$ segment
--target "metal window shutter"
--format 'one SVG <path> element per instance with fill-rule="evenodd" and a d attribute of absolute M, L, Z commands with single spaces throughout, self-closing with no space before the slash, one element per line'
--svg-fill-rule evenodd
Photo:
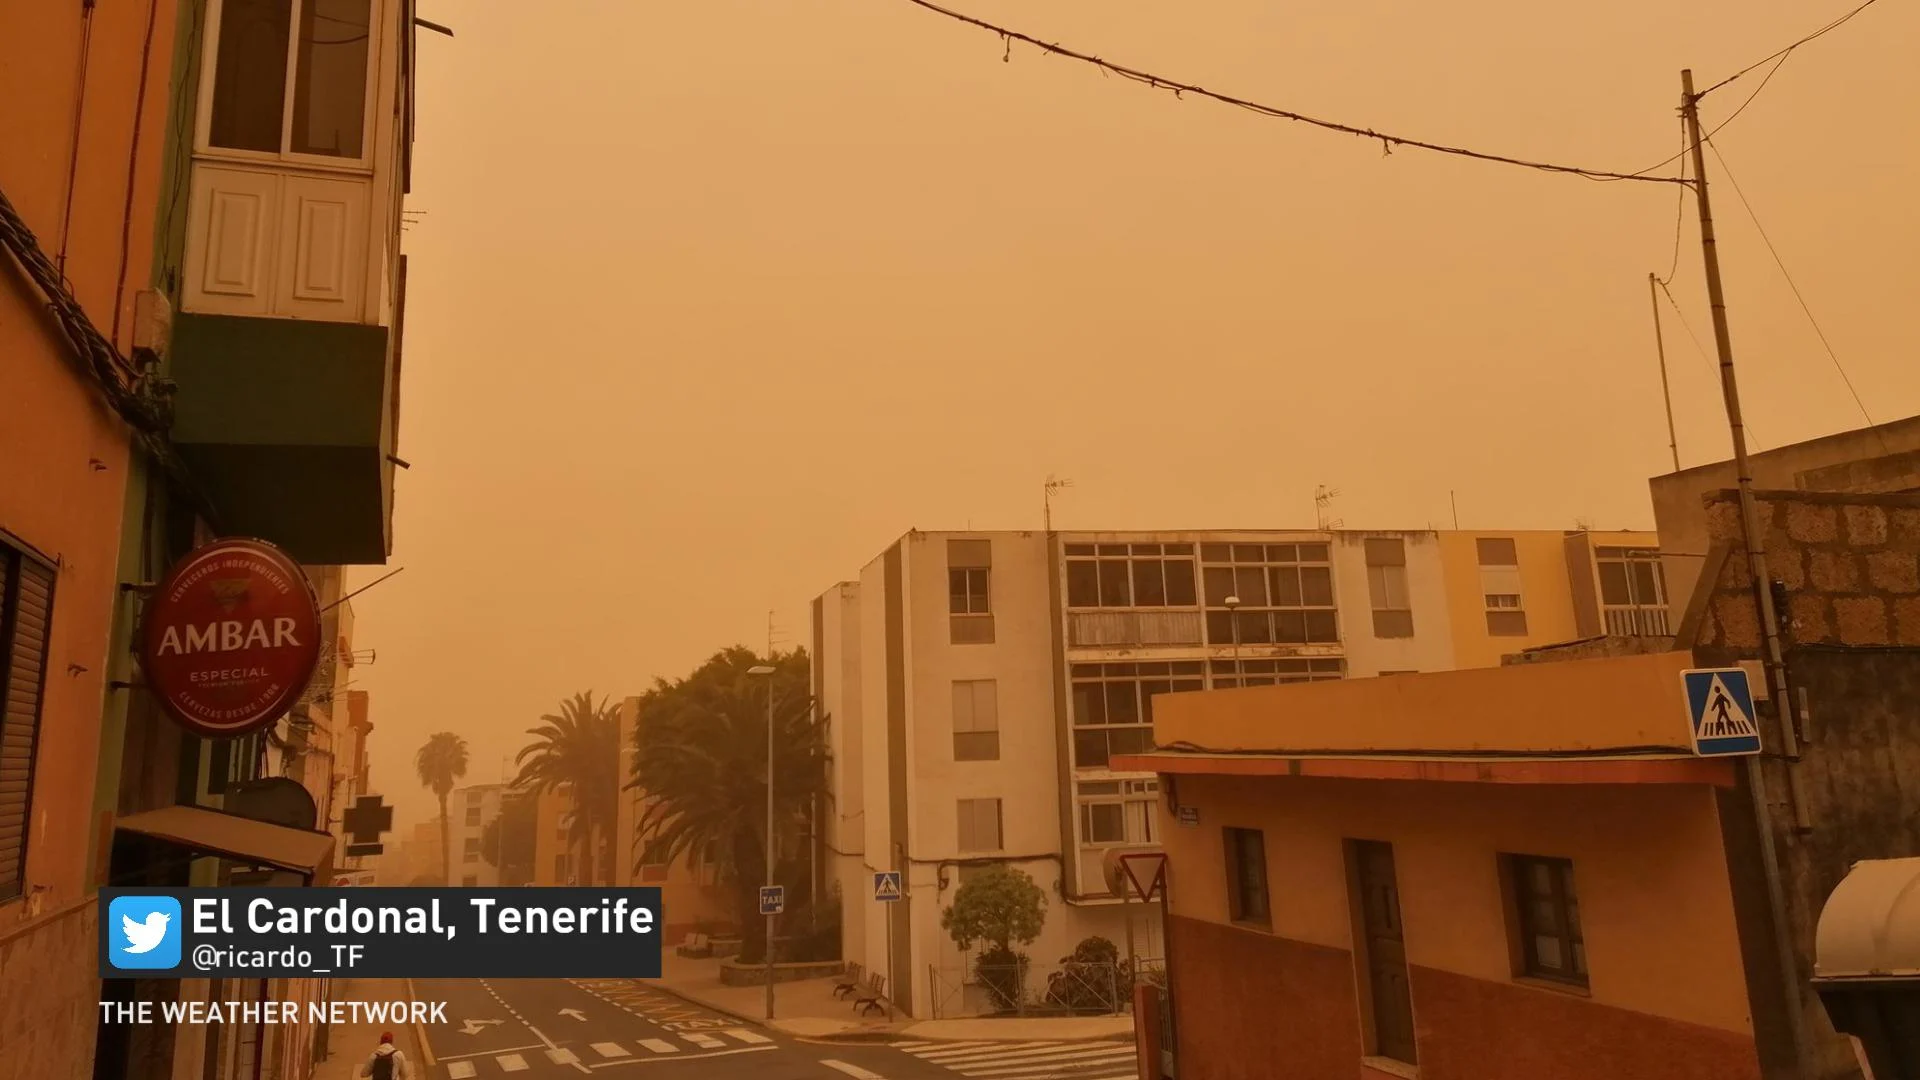
<path fill-rule="evenodd" d="M 52 571 L 38 563 L 5 553 L 0 555 L 0 597 L 8 601 L 0 615 L 0 663 L 0 801 L 0 899 L 21 892 L 35 746 L 38 732 L 46 666 L 53 583 Z"/>

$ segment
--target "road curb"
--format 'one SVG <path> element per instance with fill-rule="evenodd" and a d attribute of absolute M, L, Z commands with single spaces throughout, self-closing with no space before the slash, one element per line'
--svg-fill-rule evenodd
<path fill-rule="evenodd" d="M 648 985 L 689 1004 L 704 1008 L 765 1031 L 788 1038 L 811 1042 L 860 1043 L 882 1043 L 896 1041 L 903 1037 L 898 1032 L 860 1032 L 824 1035 L 800 1035 L 780 1028 L 775 1024 L 770 1024 L 762 1017 L 753 1017 L 696 996 L 658 980 L 642 980 Z"/>

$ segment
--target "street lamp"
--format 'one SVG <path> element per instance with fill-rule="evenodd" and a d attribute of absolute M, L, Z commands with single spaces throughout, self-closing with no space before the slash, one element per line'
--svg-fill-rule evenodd
<path fill-rule="evenodd" d="M 1236 612 L 1242 601 L 1237 595 L 1230 595 L 1224 599 L 1224 604 L 1228 611 L 1232 635 L 1234 686 L 1239 687 L 1242 683 L 1239 634 Z"/>
<path fill-rule="evenodd" d="M 772 885 L 775 874 L 774 846 L 774 683 L 772 678 L 776 669 L 769 665 L 756 665 L 748 669 L 748 676 L 767 678 L 766 826 L 764 846 L 765 852 L 765 884 Z M 775 922 L 776 916 L 770 913 L 766 917 L 764 958 L 766 984 L 765 999 L 765 1019 L 770 1022 L 774 1019 L 774 964 L 773 955 Z"/>

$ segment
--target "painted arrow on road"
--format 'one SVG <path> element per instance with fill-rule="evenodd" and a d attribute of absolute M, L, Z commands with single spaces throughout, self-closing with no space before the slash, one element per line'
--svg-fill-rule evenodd
<path fill-rule="evenodd" d="M 504 1021 L 497 1019 L 482 1020 L 466 1019 L 463 1023 L 462 1033 L 468 1035 L 478 1034 L 484 1027 L 502 1024 Z"/>
<path fill-rule="evenodd" d="M 574 1008 L 566 1008 L 558 1011 L 560 1015 L 569 1016 L 578 1021 L 584 1022 L 587 1019 L 583 1012 Z"/>

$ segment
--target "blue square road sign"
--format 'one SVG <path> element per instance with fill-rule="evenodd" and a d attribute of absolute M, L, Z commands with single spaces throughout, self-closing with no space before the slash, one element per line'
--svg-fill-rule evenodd
<path fill-rule="evenodd" d="M 784 886 L 778 885 L 763 885 L 759 891 L 759 913 L 764 916 L 782 914 L 784 910 Z"/>
<path fill-rule="evenodd" d="M 1760 753 L 1761 743 L 1747 671 L 1736 668 L 1692 669 L 1682 671 L 1684 698 L 1687 706 L 1694 754 L 1701 757 L 1748 756 Z"/>

